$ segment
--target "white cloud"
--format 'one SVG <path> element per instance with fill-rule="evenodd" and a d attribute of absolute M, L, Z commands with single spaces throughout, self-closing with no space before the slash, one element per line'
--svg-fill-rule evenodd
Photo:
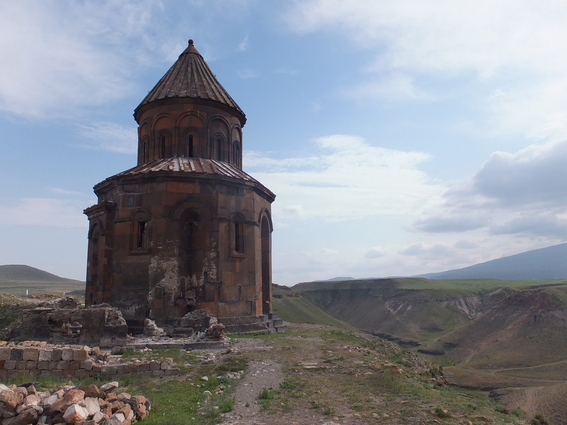
<path fill-rule="evenodd" d="M 551 142 L 540 145 L 531 145 L 513 154 L 502 152 L 495 152 L 473 178 L 473 190 L 486 197 L 494 200 L 501 205 L 520 205 L 524 206 L 531 205 L 550 207 L 558 206 L 562 208 L 567 207 L 567 201 L 564 196 L 567 191 L 567 141 Z"/>
<path fill-rule="evenodd" d="M 552 64 L 551 70 L 562 69 L 567 59 L 559 57 L 557 49 L 566 33 L 564 22 L 567 15 L 567 5 L 559 2 L 545 1 L 534 3 L 521 3 L 511 0 L 495 2 L 488 0 L 468 1 L 456 3 L 450 0 L 435 0 L 426 3 L 414 0 L 391 2 L 370 2 L 363 0 L 353 0 L 346 2 L 339 0 L 308 0 L 296 3 L 287 16 L 287 24 L 298 32 L 332 31 L 339 27 L 361 47 L 380 46 L 384 52 L 375 65 L 379 68 L 389 66 L 400 68 L 406 67 L 451 74 L 457 71 L 472 69 L 482 76 L 489 76 L 502 69 L 511 66 L 531 66 L 538 69 Z M 545 64 L 530 63 L 535 58 L 544 60 Z"/>
<path fill-rule="evenodd" d="M 256 70 L 252 69 L 248 68 L 250 69 L 243 69 L 238 71 L 237 74 L 239 78 L 244 79 L 251 79 L 256 78 L 258 77 L 258 73 Z"/>
<path fill-rule="evenodd" d="M 377 98 L 393 101 L 401 101 L 425 99 L 429 98 L 422 90 L 416 87 L 411 77 L 407 75 L 399 74 L 385 77 L 381 77 L 377 80 L 373 80 L 362 83 L 354 87 L 342 90 L 342 97 L 363 100 Z"/>
<path fill-rule="evenodd" d="M 567 238 L 567 173 L 565 165 L 567 161 L 567 141 L 528 146 L 514 154 L 502 152 L 495 152 L 475 176 L 450 189 L 444 194 L 442 202 L 414 223 L 414 229 L 427 232 L 463 232 L 483 228 L 494 235 L 513 234 L 534 237 L 549 237 L 560 240 Z"/>
<path fill-rule="evenodd" d="M 79 127 L 79 134 L 91 142 L 87 146 L 95 149 L 121 153 L 132 154 L 137 152 L 137 131 L 135 127 L 128 127 L 108 122 L 100 122 L 89 125 L 83 125 Z"/>
<path fill-rule="evenodd" d="M 274 218 L 282 222 L 299 218 L 307 219 L 315 217 L 331 221 L 342 220 L 388 214 L 412 214 L 423 209 L 436 197 L 441 194 L 442 188 L 428 178 L 426 174 L 418 169 L 419 164 L 429 159 L 429 155 L 421 152 L 405 152 L 371 146 L 361 137 L 343 135 L 334 135 L 313 140 L 317 152 L 315 155 L 278 159 L 264 158 L 257 154 L 248 157 L 246 163 L 255 177 L 277 194 L 277 201 L 274 205 Z"/>
<path fill-rule="evenodd" d="M 422 242 L 418 242 L 410 245 L 401 250 L 400 254 L 404 255 L 413 256 L 419 256 L 423 260 L 435 260 L 441 258 L 445 258 L 453 255 L 454 248 L 445 243 L 437 243 L 429 245 Z"/>
<path fill-rule="evenodd" d="M 383 257 L 387 255 L 387 251 L 384 249 L 380 247 L 371 247 L 364 253 L 365 258 L 373 259 L 374 258 L 379 258 Z"/>
<path fill-rule="evenodd" d="M 242 42 L 238 45 L 238 51 L 239 51 L 243 52 L 247 50 L 249 42 L 249 37 L 250 36 L 246 35 Z"/>
<path fill-rule="evenodd" d="M 79 192 L 60 188 L 50 188 L 51 191 L 60 195 L 73 196 L 82 196 L 83 194 Z"/>
<path fill-rule="evenodd" d="M 85 206 L 84 201 L 76 201 L 47 198 L 23 198 L 10 203 L 7 205 L 0 205 L 0 225 L 18 225 L 49 226 L 67 228 L 87 227 L 87 219 L 82 212 Z"/>
<path fill-rule="evenodd" d="M 316 32 L 339 33 L 348 39 L 353 48 L 368 52 L 368 62 L 360 79 L 365 82 L 342 88 L 348 96 L 364 99 L 375 98 L 411 101 L 420 99 L 453 96 L 459 97 L 468 96 L 468 105 L 475 105 L 478 114 L 484 116 L 484 135 L 513 135 L 529 136 L 537 140 L 567 137 L 567 104 L 563 101 L 567 96 L 567 45 L 563 42 L 567 37 L 567 3 L 548 0 L 529 2 L 480 0 L 474 1 L 433 0 L 426 2 L 415 0 L 402 0 L 394 2 L 370 2 L 366 0 L 305 0 L 294 2 L 284 19 L 289 29 L 302 34 Z"/>
<path fill-rule="evenodd" d="M 0 109 L 21 116 L 34 118 L 73 113 L 77 106 L 96 105 L 120 98 L 132 91 L 131 77 L 139 52 L 130 50 L 129 41 L 146 38 L 148 26 L 153 25 L 152 14 L 160 4 L 159 0 L 129 1 L 108 0 L 100 2 L 85 2 L 44 0 L 40 1 L 0 2 L 0 53 L 4 59 L 4 66 L 0 67 Z"/>

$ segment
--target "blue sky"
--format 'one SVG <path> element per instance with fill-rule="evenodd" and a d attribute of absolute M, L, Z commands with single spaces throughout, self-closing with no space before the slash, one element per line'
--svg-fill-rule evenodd
<path fill-rule="evenodd" d="M 0 3 L 0 179 L 0 264 L 27 264 L 66 277 L 85 279 L 87 221 L 81 210 L 97 202 L 91 188 L 100 181 L 135 165 L 136 131 L 133 110 L 177 58 L 191 38 L 223 86 L 246 113 L 248 121 L 244 129 L 245 170 L 274 191 L 273 282 L 288 285 L 303 281 L 344 276 L 358 277 L 406 275 L 447 270 L 567 241 L 567 3 L 555 1 L 479 0 L 472 1 L 266 0 L 24 0 Z"/>

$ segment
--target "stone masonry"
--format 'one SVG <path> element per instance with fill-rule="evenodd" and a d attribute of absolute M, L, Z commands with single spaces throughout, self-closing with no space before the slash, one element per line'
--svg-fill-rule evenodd
<path fill-rule="evenodd" d="M 96 377 L 111 377 L 135 373 L 147 374 L 155 376 L 176 375 L 179 371 L 169 360 L 159 361 L 155 360 L 147 361 L 136 360 L 131 362 L 117 363 L 109 362 L 109 353 L 101 351 L 98 347 L 94 347 L 70 345 L 53 345 L 43 342 L 29 341 L 17 345 L 13 344 L 0 346 L 0 379 L 13 378 L 20 376 L 52 376 L 68 378 L 91 376 Z"/>

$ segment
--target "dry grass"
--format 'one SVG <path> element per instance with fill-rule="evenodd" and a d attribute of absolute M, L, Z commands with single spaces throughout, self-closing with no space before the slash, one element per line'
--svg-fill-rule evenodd
<path fill-rule="evenodd" d="M 357 423 L 408 424 L 442 423 L 451 424 L 477 424 L 482 416 L 492 423 L 527 424 L 527 419 L 497 411 L 495 402 L 488 398 L 487 393 L 479 391 L 471 391 L 440 385 L 433 378 L 438 371 L 413 353 L 387 341 L 367 335 L 348 332 L 329 327 L 292 329 L 284 335 L 269 335 L 264 337 L 273 348 L 269 350 L 256 351 L 252 350 L 243 351 L 243 355 L 251 360 L 258 361 L 270 358 L 282 364 L 285 377 L 280 389 L 274 393 L 274 397 L 264 403 L 265 410 L 279 420 L 283 418 L 289 422 L 303 423 L 297 417 L 299 411 L 304 416 L 310 415 L 322 421 L 348 422 L 349 418 L 356 418 Z M 263 422 L 270 424 L 269 418 Z"/>

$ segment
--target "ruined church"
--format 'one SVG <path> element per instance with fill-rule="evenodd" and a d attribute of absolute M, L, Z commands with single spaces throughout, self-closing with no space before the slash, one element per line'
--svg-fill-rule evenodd
<path fill-rule="evenodd" d="M 271 236 L 272 232 L 271 205 L 275 198 L 275 194 L 242 170 L 243 128 L 246 121 L 245 114 L 218 81 L 190 39 L 188 46 L 173 65 L 136 108 L 133 115 L 138 125 L 138 153 L 136 166 L 106 179 L 93 187 L 99 201 L 84 211 L 89 220 L 87 273 L 85 297 L 87 306 L 104 303 L 117 307 L 122 313 L 132 332 L 141 331 L 145 318 L 154 319 L 159 326 L 177 323 L 183 316 L 195 310 L 203 310 L 223 322 L 241 318 L 254 318 L 271 312 Z"/>

